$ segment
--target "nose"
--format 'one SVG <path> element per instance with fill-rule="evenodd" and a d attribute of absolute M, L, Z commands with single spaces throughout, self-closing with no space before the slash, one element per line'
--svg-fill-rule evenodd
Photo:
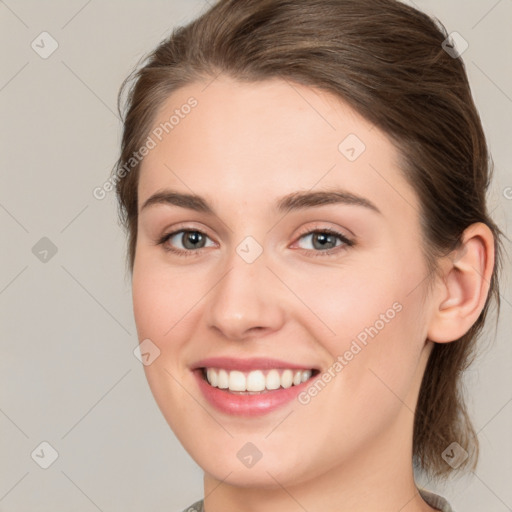
<path fill-rule="evenodd" d="M 223 267 L 222 276 L 209 294 L 205 314 L 209 329 L 215 330 L 228 340 L 241 340 L 257 336 L 262 336 L 280 329 L 285 321 L 285 307 L 286 299 L 280 295 L 284 292 L 279 285 L 279 281 L 268 267 L 264 252 L 253 262 L 246 262 L 235 250 Z"/>

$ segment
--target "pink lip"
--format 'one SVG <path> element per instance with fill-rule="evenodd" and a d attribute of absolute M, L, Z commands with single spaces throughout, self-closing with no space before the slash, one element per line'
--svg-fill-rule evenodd
<path fill-rule="evenodd" d="M 193 364 L 190 369 L 194 370 L 201 368 L 221 368 L 229 371 L 233 370 L 248 371 L 259 369 L 304 369 L 316 369 L 309 365 L 300 365 L 276 359 L 266 358 L 261 358 L 241 359 L 226 357 L 214 357 L 201 360 Z"/>
<path fill-rule="evenodd" d="M 220 411 L 227 414 L 240 416 L 251 417 L 262 415 L 273 411 L 281 407 L 295 399 L 298 394 L 310 385 L 313 379 L 311 379 L 296 386 L 292 386 L 288 388 L 281 388 L 263 393 L 250 395 L 237 394 L 211 386 L 203 377 L 203 371 L 197 368 L 193 373 L 204 396 L 210 404 Z M 209 360 L 208 367 L 215 367 L 217 363 L 210 365 L 212 360 Z M 291 366 L 294 368 L 302 368 L 304 367 Z M 227 368 L 222 363 L 221 368 Z"/>

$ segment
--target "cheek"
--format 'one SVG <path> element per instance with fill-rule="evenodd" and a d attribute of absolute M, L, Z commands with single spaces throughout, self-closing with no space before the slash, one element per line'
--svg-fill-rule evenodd
<path fill-rule="evenodd" d="M 138 334 L 140 339 L 150 338 L 158 343 L 158 339 L 162 337 L 164 330 L 169 328 L 167 324 L 167 314 L 163 314 L 164 302 L 164 295 L 160 287 L 155 286 L 155 280 L 147 272 L 140 271 L 140 267 L 134 271 L 132 282 L 132 293 L 134 317 Z"/>
<path fill-rule="evenodd" d="M 408 422 L 415 406 L 411 392 L 417 377 L 419 359 L 423 345 L 421 326 L 421 304 L 413 294 L 407 296 L 406 287 L 396 286 L 388 280 L 378 286 L 374 283 L 374 291 L 364 286 L 350 288 L 350 293 L 345 294 L 341 291 L 324 296 L 326 306 L 322 311 L 320 298 L 310 304 L 312 310 L 324 312 L 322 319 L 336 332 L 335 336 L 329 333 L 317 338 L 332 359 L 331 366 L 318 377 L 326 383 L 318 386 L 319 392 L 313 397 L 304 397 L 304 412 L 300 422 L 314 429 L 325 439 L 332 438 L 330 449 L 346 456 L 371 439 L 376 439 L 400 417 Z M 317 424 L 317 417 L 323 417 L 323 427 Z M 326 451 L 326 461 L 333 455 Z M 384 287 L 388 292 L 377 292 Z M 336 309 L 331 306 L 332 302 L 336 303 Z M 325 447 L 318 446 L 319 452 Z M 336 425 L 335 433 L 331 425 Z M 321 332 L 317 327 L 315 333 Z"/>
<path fill-rule="evenodd" d="M 372 339 L 389 339 L 390 345 L 405 342 L 408 337 L 422 322 L 421 284 L 426 272 L 421 254 L 412 243 L 398 240 L 393 244 L 383 245 L 375 250 L 350 253 L 338 266 L 309 265 L 303 268 L 282 269 L 286 283 L 293 283 L 293 290 L 309 311 L 304 316 L 304 308 L 297 302 L 296 310 L 301 310 L 301 315 L 297 317 L 297 321 L 308 319 L 310 330 L 321 337 L 323 344 L 328 344 L 330 354 L 339 354 L 341 350 L 346 350 L 346 342 L 358 338 L 362 341 Z"/>
<path fill-rule="evenodd" d="M 199 282 L 190 280 L 190 275 L 164 267 L 160 259 L 147 254 L 142 251 L 135 262 L 132 280 L 132 294 L 134 317 L 139 337 L 149 338 L 162 341 L 171 337 L 176 326 L 186 324 L 187 313 L 199 299 L 202 292 Z"/>
<path fill-rule="evenodd" d="M 392 259 L 388 260 L 389 265 L 375 263 L 357 272 L 353 267 L 349 270 L 318 269 L 308 273 L 295 273 L 294 290 L 308 308 L 297 308 L 295 319 L 307 327 L 313 337 L 321 344 L 332 360 L 331 371 L 335 376 L 333 389 L 350 402 L 354 396 L 363 397 L 365 402 L 374 404 L 377 409 L 382 409 L 383 405 L 396 400 L 394 393 L 401 397 L 405 397 L 415 376 L 419 357 L 425 341 L 425 321 L 420 288 L 411 293 L 417 283 L 421 281 L 422 271 L 421 260 L 409 258 L 407 269 L 404 262 L 396 262 L 391 267 Z M 334 367 L 334 361 L 340 362 Z"/>
<path fill-rule="evenodd" d="M 180 424 L 174 413 L 178 403 L 183 412 L 190 406 L 190 398 L 180 383 L 187 372 L 182 360 L 186 346 L 186 341 L 189 337 L 188 329 L 193 328 L 187 313 L 198 299 L 195 283 L 186 284 L 184 277 L 178 273 L 162 267 L 161 261 L 142 250 L 137 256 L 132 277 L 132 295 L 134 316 L 138 335 L 140 341 L 148 339 L 159 349 L 159 355 L 152 363 L 143 367 L 150 388 L 160 409 L 174 431 Z"/>
<path fill-rule="evenodd" d="M 339 341 L 354 338 L 379 319 L 381 315 L 389 311 L 388 316 L 394 317 L 393 304 L 398 301 L 401 293 L 400 287 L 391 281 L 388 274 L 339 266 L 341 268 L 312 268 L 302 272 L 291 271 L 283 280 L 292 284 L 293 289 L 300 301 L 296 301 L 295 313 L 298 321 L 309 324 L 310 330 L 333 348 L 337 348 Z M 304 310 L 301 302 L 308 310 Z"/>

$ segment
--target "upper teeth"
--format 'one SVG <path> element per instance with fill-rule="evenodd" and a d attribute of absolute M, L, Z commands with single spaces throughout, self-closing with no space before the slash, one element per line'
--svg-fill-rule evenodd
<path fill-rule="evenodd" d="M 235 370 L 229 371 L 223 369 L 209 368 L 205 371 L 208 382 L 214 387 L 222 389 L 228 389 L 231 391 L 242 391 L 256 392 L 266 390 L 274 390 L 280 387 L 287 388 L 304 382 L 310 378 L 312 374 L 312 370 L 294 370 L 288 369 L 282 370 L 272 369 L 268 371 L 260 370 L 256 370 L 248 372 L 243 372 Z"/>

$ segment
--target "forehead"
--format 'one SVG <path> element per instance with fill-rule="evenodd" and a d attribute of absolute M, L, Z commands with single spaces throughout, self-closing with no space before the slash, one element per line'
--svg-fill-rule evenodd
<path fill-rule="evenodd" d="M 156 144 L 143 159 L 139 184 L 139 207 L 149 195 L 167 186 L 209 197 L 216 200 L 255 202 L 299 190 L 340 186 L 356 194 L 365 194 L 379 203 L 403 201 L 401 207 L 410 210 L 410 201 L 415 202 L 414 193 L 405 181 L 398 167 L 398 154 L 388 137 L 337 97 L 325 91 L 278 79 L 247 83 L 221 76 L 211 82 L 196 82 L 175 91 L 160 108 L 150 135 Z"/>

